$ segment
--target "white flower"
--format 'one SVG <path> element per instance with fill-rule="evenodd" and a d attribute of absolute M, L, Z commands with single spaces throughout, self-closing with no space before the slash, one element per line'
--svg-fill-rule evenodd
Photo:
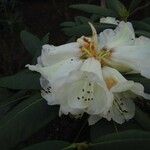
<path fill-rule="evenodd" d="M 128 72 L 133 71 L 139 73 L 144 76 L 148 78 L 150 78 L 150 58 L 149 60 L 150 54 L 150 50 L 149 52 L 150 46 L 150 39 L 142 36 L 138 38 L 135 38 L 135 35 L 134 30 L 131 23 L 127 22 L 121 21 L 115 30 L 109 29 L 107 29 L 102 32 L 101 32 L 98 37 L 95 29 L 92 24 L 90 24 L 92 29 L 93 34 L 92 38 L 88 38 L 83 36 L 77 40 L 81 47 L 82 52 L 85 59 L 89 57 L 93 57 L 101 62 L 102 66 L 110 66 L 122 72 Z"/>
<path fill-rule="evenodd" d="M 117 18 L 109 17 L 103 17 L 100 19 L 100 23 L 102 23 L 113 24 L 118 25 L 119 21 L 117 20 L 115 19 Z"/>
<path fill-rule="evenodd" d="M 81 66 L 82 62 L 83 61 L 79 59 L 80 53 L 81 52 L 79 46 L 80 45 L 76 42 L 72 43 L 71 43 L 55 47 L 55 46 L 48 45 L 44 45 L 42 48 L 42 53 L 40 57 L 38 57 L 38 64 L 36 65 L 26 65 L 30 70 L 39 72 L 42 76 L 40 80 L 41 85 L 43 89 L 42 91 L 42 95 L 48 102 L 48 104 L 57 104 L 55 97 L 57 90 L 58 87 L 65 82 L 64 78 L 68 76 L 71 71 L 76 70 Z"/>
<path fill-rule="evenodd" d="M 102 71 L 103 77 L 105 81 L 108 88 L 113 95 L 113 102 L 111 107 L 106 115 L 101 114 L 97 115 L 91 115 L 89 119 L 89 123 L 90 125 L 94 124 L 98 121 L 103 117 L 110 121 L 111 119 L 120 124 L 134 117 L 135 111 L 135 106 L 133 100 L 135 97 L 140 96 L 141 96 L 147 99 L 150 99 L 150 95 L 144 93 L 144 87 L 139 83 L 138 83 L 131 81 L 126 80 L 117 70 L 109 67 L 103 67 Z"/>
<path fill-rule="evenodd" d="M 101 66 L 99 62 L 93 58 L 87 58 L 89 59 L 85 60 L 81 67 L 78 71 L 73 71 L 70 75 L 65 83 L 62 87 L 58 89 L 57 99 L 59 100 L 60 108 L 61 113 L 66 114 L 70 113 L 74 115 L 77 115 L 82 114 L 85 112 L 91 115 L 99 114 L 99 113 L 103 114 L 107 114 L 107 113 L 109 109 L 112 104 L 112 95 L 109 91 L 107 87 L 103 78 L 101 70 Z"/>
<path fill-rule="evenodd" d="M 148 78 L 150 78 L 150 68 L 149 63 L 150 65 L 150 58 L 149 60 L 150 54 L 150 50 L 149 52 L 150 46 L 150 39 L 142 36 L 138 38 L 135 38 L 134 31 L 131 23 L 128 22 L 126 23 L 122 21 L 123 22 L 120 22 L 118 26 L 115 30 L 109 29 L 104 30 L 99 36 L 99 43 L 102 51 L 105 51 L 110 53 L 110 56 L 108 57 L 104 57 L 103 60 L 108 66 L 111 66 L 115 68 L 120 71 L 124 71 L 127 72 L 131 70 L 135 71 Z"/>

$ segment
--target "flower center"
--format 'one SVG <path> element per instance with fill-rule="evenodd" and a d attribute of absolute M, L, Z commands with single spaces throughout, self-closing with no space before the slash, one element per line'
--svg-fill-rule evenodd
<path fill-rule="evenodd" d="M 83 46 L 81 46 L 81 48 L 82 56 L 80 58 L 84 60 L 85 59 L 92 57 L 93 57 L 98 60 L 101 64 L 102 66 L 106 66 L 107 64 L 107 60 L 111 58 L 112 50 L 109 50 L 104 48 L 99 50 L 99 48 L 97 51 L 95 44 L 94 46 L 94 42 L 87 40 L 89 39 L 84 38 L 83 41 Z"/>

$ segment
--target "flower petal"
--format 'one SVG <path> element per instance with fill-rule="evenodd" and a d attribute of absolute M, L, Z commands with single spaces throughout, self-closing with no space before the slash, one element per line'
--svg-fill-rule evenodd
<path fill-rule="evenodd" d="M 48 44 L 43 46 L 42 49 L 42 53 L 40 57 L 41 59 L 41 63 L 42 61 L 43 66 L 47 66 L 52 65 L 59 62 L 60 61 L 62 61 L 71 57 L 75 57 L 78 56 L 76 57 L 80 56 L 80 51 L 79 44 L 76 42 L 72 43 L 66 44 L 59 46 L 48 45 Z"/>
<path fill-rule="evenodd" d="M 102 117 L 99 115 L 90 115 L 90 118 L 89 116 L 88 121 L 89 125 L 93 125 L 99 121 Z"/>
<path fill-rule="evenodd" d="M 146 44 L 142 44 L 135 46 L 129 46 L 117 47 L 113 53 L 112 54 L 112 58 L 110 59 L 117 61 L 119 65 L 119 63 L 120 63 L 125 65 L 137 72 L 141 73 L 141 75 L 146 76 L 144 77 L 150 78 L 150 58 L 149 60 L 150 53 L 149 48 L 150 50 L 150 42 Z"/>
<path fill-rule="evenodd" d="M 109 88 L 111 92 L 121 92 L 125 91 L 130 90 L 130 89 L 134 84 L 134 82 L 133 81 L 129 81 L 124 78 L 117 70 L 109 67 L 103 67 L 102 71 L 103 75 L 104 78 L 108 88 Z"/>
<path fill-rule="evenodd" d="M 119 21 L 117 20 L 115 19 L 117 18 L 109 17 L 103 17 L 100 19 L 100 23 L 102 23 L 113 24 L 118 25 Z"/>
<path fill-rule="evenodd" d="M 133 28 L 131 23 L 127 22 L 126 24 L 124 21 L 121 21 L 115 30 L 107 29 L 100 33 L 99 38 L 99 40 L 101 48 L 105 47 L 106 48 L 111 49 L 115 48 L 119 46 L 128 45 L 132 45 L 134 42 L 135 36 Z"/>
<path fill-rule="evenodd" d="M 146 99 L 150 99 L 150 95 L 145 93 L 144 92 L 144 86 L 142 84 L 138 83 L 134 83 L 134 85 L 130 90 L 137 95 L 144 97 Z"/>
<path fill-rule="evenodd" d="M 113 104 L 110 110 L 106 116 L 103 117 L 110 121 L 111 119 L 120 124 L 124 123 L 124 122 L 129 120 L 130 119 L 134 117 L 135 113 L 135 105 L 131 98 L 127 95 L 129 94 L 126 95 L 126 93 L 122 93 L 118 94 L 115 94 L 115 99 Z"/>
<path fill-rule="evenodd" d="M 42 67 L 38 65 L 26 65 L 27 68 L 28 66 L 30 70 L 40 72 L 38 73 L 42 73 L 40 74 L 49 81 L 53 80 L 53 82 L 59 79 L 60 78 L 62 78 L 68 76 L 68 74 L 72 71 L 76 70 L 81 66 L 82 62 L 82 61 L 74 57 L 67 59 L 59 62 L 53 65 L 45 67 Z"/>

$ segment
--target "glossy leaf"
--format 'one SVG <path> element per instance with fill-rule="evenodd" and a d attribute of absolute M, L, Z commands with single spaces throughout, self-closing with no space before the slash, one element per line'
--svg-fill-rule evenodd
<path fill-rule="evenodd" d="M 129 121 L 122 124 L 121 125 L 116 123 L 112 121 L 108 121 L 104 119 L 101 120 L 97 123 L 95 125 L 91 126 L 91 138 L 93 142 L 96 139 L 108 134 L 112 133 L 116 134 L 122 131 L 136 129 L 141 129 L 141 127 L 136 123 L 134 119 L 132 119 Z"/>
<path fill-rule="evenodd" d="M 89 13 L 96 14 L 100 16 L 116 16 L 116 15 L 112 10 L 105 8 L 95 5 L 85 4 L 78 4 L 74 5 L 71 5 L 70 8 L 72 8 L 83 11 Z"/>
<path fill-rule="evenodd" d="M 108 8 L 114 10 L 118 15 L 119 16 L 123 19 L 126 20 L 129 15 L 129 13 L 125 6 L 122 4 L 124 3 L 122 3 L 118 0 L 112 0 L 114 1 L 110 0 L 105 1 L 107 2 L 107 4 Z"/>
<path fill-rule="evenodd" d="M 82 24 L 87 23 L 92 21 L 89 19 L 89 18 L 81 16 L 77 16 L 76 15 L 75 20 L 77 24 Z"/>
<path fill-rule="evenodd" d="M 150 32 L 145 31 L 141 30 L 136 30 L 135 32 L 136 36 L 141 36 L 142 35 L 147 37 L 150 38 Z"/>
<path fill-rule="evenodd" d="M 150 116 L 149 118 L 148 114 L 145 113 L 137 107 L 136 108 L 135 117 L 136 121 L 146 130 L 149 130 L 150 132 Z"/>
<path fill-rule="evenodd" d="M 29 52 L 29 54 L 30 52 L 33 57 L 39 49 L 40 50 L 41 50 L 42 44 L 42 43 L 39 38 L 32 34 L 24 30 L 25 31 L 22 31 L 20 35 L 21 37 L 21 39 L 25 47 Z"/>
<path fill-rule="evenodd" d="M 28 70 L 23 70 L 25 71 L 22 71 L 14 75 L 10 76 L 8 76 L 0 78 L 0 87 L 3 87 L 13 89 L 40 89 L 40 85 L 39 80 L 40 75 L 38 73 L 32 72 Z"/>
<path fill-rule="evenodd" d="M 91 35 L 91 29 L 89 25 L 87 24 L 83 24 L 81 25 L 80 25 L 68 28 L 64 28 L 62 29 L 65 33 L 66 35 L 70 36 L 74 36 L 79 37 L 83 35 L 87 36 L 85 35 Z M 102 25 L 96 24 L 94 25 L 97 30 L 98 34 L 101 30 L 102 31 L 105 29 L 110 28 L 114 28 L 115 26 L 116 25 L 104 24 L 100 24 Z"/>
<path fill-rule="evenodd" d="M 143 30 L 149 32 L 150 32 L 150 24 L 147 23 L 142 21 L 133 21 L 132 23 L 135 30 Z"/>
<path fill-rule="evenodd" d="M 71 27 L 76 25 L 76 23 L 74 22 L 68 21 L 70 22 L 64 22 L 60 24 L 60 26 Z"/>
<path fill-rule="evenodd" d="M 65 148 L 70 146 L 70 143 L 62 141 L 44 141 L 46 142 L 39 143 L 28 147 L 23 149 L 24 150 L 54 150 L 52 149 L 57 150 L 61 150 L 65 149 Z M 67 148 L 67 150 L 73 150 L 73 148 Z"/>
<path fill-rule="evenodd" d="M 148 131 L 148 133 L 143 131 L 133 130 L 129 131 L 127 131 L 113 134 L 107 135 L 96 140 L 95 139 L 95 143 L 90 144 L 90 150 L 95 150 L 102 149 L 109 150 L 113 148 L 113 149 L 118 150 L 122 149 L 123 150 L 134 150 L 132 149 L 141 150 L 148 150 L 149 148 L 150 137 L 150 133 Z"/>
<path fill-rule="evenodd" d="M 14 147 L 20 142 L 25 140 L 33 134 L 37 132 L 38 130 L 42 128 L 49 123 L 52 119 L 58 115 L 57 107 L 52 107 L 48 106 L 45 100 L 43 100 L 39 94 L 37 94 L 23 101 L 19 104 L 10 112 L 2 119 L 0 121 L 0 141 L 1 149 L 6 150 L 10 149 Z"/>

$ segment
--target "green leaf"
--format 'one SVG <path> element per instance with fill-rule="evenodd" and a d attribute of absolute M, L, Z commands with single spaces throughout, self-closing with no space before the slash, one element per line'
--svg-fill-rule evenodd
<path fill-rule="evenodd" d="M 17 104 L 23 99 L 28 97 L 28 95 L 25 95 L 26 91 L 27 90 L 22 90 L 18 92 L 17 92 L 14 94 L 11 93 L 10 96 L 8 92 L 7 94 L 3 89 L 3 94 L 5 94 L 5 96 L 1 97 L 0 102 L 0 117 L 3 117 L 8 111 L 12 109 L 13 106 Z"/>
<path fill-rule="evenodd" d="M 70 8 L 72 8 L 83 11 L 89 13 L 96 14 L 100 16 L 116 16 L 116 15 L 112 10 L 102 7 L 96 5 L 84 4 L 78 4 L 74 5 L 71 5 Z"/>
<path fill-rule="evenodd" d="M 42 43 L 39 38 L 32 34 L 26 31 L 22 31 L 20 35 L 21 37 L 21 39 L 25 47 L 29 52 L 29 54 L 30 52 L 33 57 L 39 49 L 40 50 L 41 50 L 42 44 Z"/>
<path fill-rule="evenodd" d="M 28 70 L 23 70 L 25 71 L 22 71 L 14 75 L 10 76 L 8 76 L 0 78 L 0 87 L 3 87 L 13 89 L 40 89 L 40 85 L 39 81 L 40 75 L 38 73 L 32 72 Z"/>
<path fill-rule="evenodd" d="M 117 140 L 132 139 L 143 139 L 141 138 L 146 139 L 150 139 L 150 132 L 148 132 L 140 130 L 129 130 L 125 131 L 117 133 L 109 134 L 101 137 L 95 140 L 94 142 L 101 142 L 108 141 Z"/>
<path fill-rule="evenodd" d="M 144 18 L 142 21 L 148 24 L 150 24 L 150 17 L 146 17 L 148 18 Z"/>
<path fill-rule="evenodd" d="M 150 117 L 136 106 L 135 118 L 136 120 L 145 130 L 149 130 L 150 132 Z"/>
<path fill-rule="evenodd" d="M 12 92 L 5 88 L 0 88 L 0 104 L 4 101 L 6 101 L 3 99 L 7 99 L 12 96 Z"/>
<path fill-rule="evenodd" d="M 67 21 L 69 22 L 64 22 L 60 24 L 60 26 L 65 27 L 71 27 L 76 25 L 76 23 L 75 22 Z"/>
<path fill-rule="evenodd" d="M 90 133 L 92 141 L 96 141 L 94 140 L 105 135 L 112 133 L 116 134 L 121 132 L 122 131 L 136 129 L 141 129 L 141 126 L 138 125 L 134 119 L 131 120 L 122 124 L 121 125 L 116 123 L 112 121 L 108 121 L 103 119 L 101 120 L 97 123 L 95 125 L 91 126 L 91 130 Z"/>
<path fill-rule="evenodd" d="M 118 150 L 131 150 L 129 149 L 134 150 L 132 149 L 139 150 L 148 150 L 149 148 L 150 137 L 150 133 L 148 131 L 148 133 L 143 131 L 133 130 L 129 131 L 127 131 L 113 134 L 107 135 L 96 140 L 95 139 L 95 143 L 90 144 L 90 150 L 95 150 L 102 149 L 109 150 L 113 148 L 113 149 Z"/>
<path fill-rule="evenodd" d="M 53 119 L 58 115 L 57 107 L 51 107 L 47 105 L 46 101 L 41 98 L 39 94 L 37 94 L 25 100 L 20 103 L 2 119 L 0 121 L 0 142 L 1 148 L 2 150 L 6 150 L 10 149 L 14 147 L 20 142 L 24 141 L 25 140 L 42 128 L 46 125 Z"/>
<path fill-rule="evenodd" d="M 130 12 L 134 11 L 137 7 L 142 1 L 143 0 L 132 0 L 129 7 L 129 12 Z"/>
<path fill-rule="evenodd" d="M 129 14 L 128 10 L 126 8 L 123 4 L 124 3 L 122 3 L 118 0 L 112 0 L 114 1 L 110 0 L 105 1 L 107 2 L 107 4 L 108 8 L 109 8 L 116 12 L 118 15 L 119 16 L 123 19 L 126 20 L 128 18 Z"/>
<path fill-rule="evenodd" d="M 66 147 L 69 147 L 71 145 L 67 142 L 61 141 L 44 141 L 46 142 L 39 143 L 28 147 L 23 149 L 24 150 L 62 150 Z M 72 149 L 73 150 L 73 148 L 67 148 L 67 150 L 71 150 Z"/>
<path fill-rule="evenodd" d="M 85 24 L 89 22 L 91 22 L 91 20 L 89 18 L 81 16 L 76 16 L 75 18 L 75 22 L 78 24 L 84 24 L 85 22 Z"/>
<path fill-rule="evenodd" d="M 133 80 L 133 81 L 141 83 L 144 87 L 145 88 L 145 92 L 150 93 L 150 79 L 148 79 L 144 77 L 139 74 L 127 74 L 129 75 L 125 75 L 125 78 L 129 80 Z"/>
<path fill-rule="evenodd" d="M 47 33 L 42 39 L 41 42 L 42 40 L 42 45 L 47 44 L 49 41 L 49 35 L 51 34 Z"/>
<path fill-rule="evenodd" d="M 142 21 L 132 21 L 133 26 L 135 30 L 142 30 L 150 32 L 150 24 L 147 23 Z"/>
<path fill-rule="evenodd" d="M 80 25 L 72 27 L 67 28 L 63 28 L 62 31 L 64 31 L 65 34 L 69 36 L 74 36 L 79 37 L 83 35 L 85 36 L 90 35 L 91 35 L 91 29 L 89 25 L 87 24 L 84 24 Z M 116 25 L 106 24 L 102 24 L 98 25 L 100 24 L 96 24 L 94 25 L 97 30 L 98 33 L 103 30 L 109 28 L 114 28 L 115 26 Z"/>
<path fill-rule="evenodd" d="M 147 37 L 150 38 L 150 32 L 145 31 L 141 30 L 136 30 L 135 32 L 136 36 L 141 36 L 142 35 Z"/>

